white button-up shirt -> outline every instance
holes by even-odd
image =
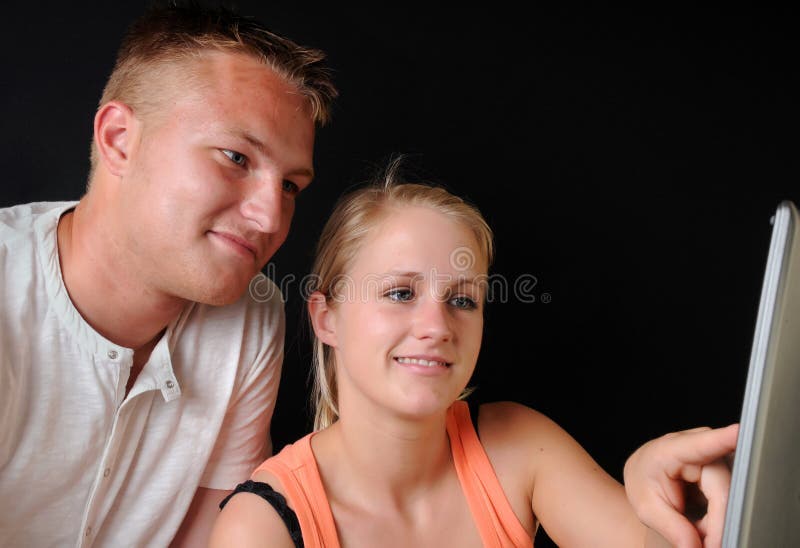
[[[274,284],[262,281],[257,299],[247,293],[235,304],[223,307],[190,304],[167,328],[127,396],[125,391],[134,351],[108,341],[84,321],[68,297],[60,271],[56,239],[57,220],[75,203],[34,203],[0,210],[0,546],[166,546],[175,534],[198,487],[229,489],[245,479],[271,450],[268,431],[280,377],[284,332],[282,297]]]

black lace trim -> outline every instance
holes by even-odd
[[[221,510],[235,494],[242,492],[252,493],[259,496],[269,503],[276,511],[285,524],[294,543],[297,548],[304,548],[301,529],[296,514],[292,509],[288,507],[285,497],[281,494],[277,492],[267,483],[259,482],[249,480],[240,484],[234,489],[232,493],[222,500],[219,506]]]

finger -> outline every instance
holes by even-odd
[[[647,530],[647,534],[644,546],[648,548],[674,548],[674,545],[657,532],[649,528]]]
[[[705,518],[705,546],[712,547],[721,547],[724,526],[724,522],[731,479],[731,474],[730,470],[724,461],[718,461],[704,467],[701,476],[699,487],[708,501],[708,508]]]
[[[692,524],[681,514],[665,502],[649,509],[647,520],[643,522],[651,529],[655,531],[663,537],[673,546],[684,548],[701,548],[702,544],[701,539],[698,532]]]
[[[716,460],[730,453],[735,449],[738,432],[738,423],[726,427],[711,430],[701,429],[695,429],[691,431],[685,431],[674,436],[662,438],[662,443],[669,448],[670,456],[684,464],[702,465]]]
[[[712,430],[712,428],[707,426],[703,426],[701,427],[697,427],[684,430],[677,432],[678,434],[699,432],[708,431]]]
[[[680,463],[678,473],[673,475],[673,479],[679,478],[690,483],[697,483],[700,479],[702,471],[702,466],[695,464],[690,464]]]
[[[708,530],[707,523],[707,513],[703,518],[695,522],[694,525],[699,534],[700,538],[704,540],[704,547],[705,545],[705,539],[707,535]]]

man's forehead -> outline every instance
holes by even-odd
[[[254,108],[264,104],[294,102],[297,109],[311,116],[311,104],[299,91],[296,86],[254,55],[236,51],[207,50],[173,59],[166,59],[156,64],[144,80],[143,84],[149,97],[146,102],[153,106],[160,102],[159,109],[168,111],[177,106],[194,102],[204,102],[229,103],[240,106],[250,101]]]
[[[229,80],[237,71],[246,66],[252,70],[255,69],[268,75],[278,75],[269,66],[260,62],[255,56],[232,51],[206,50],[200,50],[175,57],[158,60],[154,63],[155,69],[151,77],[157,80],[164,77],[181,80],[191,80],[193,85],[198,86],[204,85],[208,86],[216,81],[222,81]],[[193,87],[182,90],[187,92],[192,91]]]

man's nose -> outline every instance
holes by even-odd
[[[275,233],[281,230],[285,221],[284,217],[287,213],[284,210],[283,180],[277,177],[271,176],[262,180],[253,183],[244,198],[241,208],[243,216],[254,224],[256,230],[265,233]]]

